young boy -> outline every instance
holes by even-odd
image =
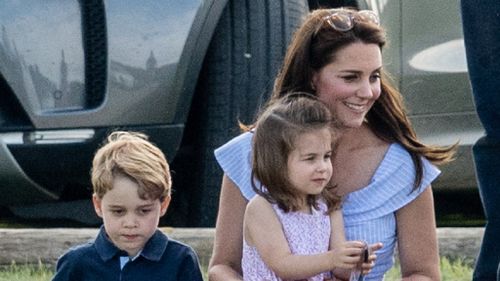
[[[70,281],[87,280],[186,280],[203,281],[197,256],[190,247],[170,239],[157,228],[161,216],[165,214],[170,201],[171,178],[168,164],[161,150],[148,141],[144,134],[132,132],[115,132],[109,135],[107,143],[96,152],[92,166],[93,204],[97,215],[103,219],[103,224],[94,242],[78,246],[70,250],[58,260],[56,273],[52,281],[66,280]]]

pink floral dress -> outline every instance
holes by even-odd
[[[310,214],[299,212],[290,212],[286,213],[275,204],[272,205],[283,227],[284,233],[289,245],[291,252],[294,254],[306,255],[320,253],[328,251],[331,229],[329,216],[325,214],[326,206],[322,201],[319,205],[319,210],[315,210]],[[281,281],[282,279],[269,269],[263,261],[256,248],[248,245],[244,238],[243,247],[242,267],[244,281]],[[307,279],[307,281],[321,281],[330,278],[330,272],[325,272]]]

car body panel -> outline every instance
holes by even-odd
[[[184,128],[205,54],[227,0],[145,1],[128,1],[114,0],[104,1],[29,0],[2,2],[0,10],[0,74],[2,97],[0,104],[0,157],[3,169],[0,178],[1,205],[11,206],[41,202],[77,199],[88,192],[88,171],[93,153],[102,142],[110,129],[140,130],[146,133],[165,153],[169,161],[173,160],[182,140]],[[95,15],[84,15],[87,3],[103,4],[105,30],[98,30],[100,39],[104,38],[104,49],[104,63],[86,53],[83,42],[92,41],[95,35],[86,33],[85,21]],[[87,81],[86,71],[93,71],[87,66],[99,64],[105,71],[99,79],[104,80],[103,95],[97,104],[89,104],[89,95],[94,95],[91,81]]]
[[[82,42],[81,10],[77,1],[53,1],[6,2],[0,13],[0,24],[2,28],[2,45],[7,56],[1,59],[0,70],[16,95],[35,129],[41,129],[152,124],[172,124],[184,122],[187,116],[185,108],[179,107],[179,103],[188,105],[194,88],[193,83],[200,68],[209,40],[199,40],[197,38],[210,36],[216,25],[216,19],[222,11],[225,1],[145,1],[124,3],[118,0],[105,2],[107,34],[107,75],[106,92],[99,106],[87,106],[85,102],[88,92],[85,88],[85,60]],[[34,43],[44,48],[33,48]],[[12,13],[16,18],[7,17]]]

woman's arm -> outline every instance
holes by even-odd
[[[327,252],[311,255],[298,255],[292,254],[289,246],[282,229],[282,226],[270,203],[263,198],[259,196],[250,201],[247,207],[244,222],[244,237],[249,245],[255,246],[266,265],[282,279],[304,279],[321,273],[330,271],[334,268],[338,267],[347,268],[353,268],[359,260],[363,244],[358,241],[345,242],[337,245],[335,249]]]
[[[243,222],[244,214],[247,202],[235,184],[225,174],[222,183],[218,214],[216,226],[213,252],[209,266],[209,281],[242,281],[241,265],[243,233]]]
[[[437,240],[433,196],[431,187],[429,187],[413,201],[396,212],[398,240],[398,248],[403,280],[421,281],[428,280],[436,281],[440,280],[439,257],[439,252]]]

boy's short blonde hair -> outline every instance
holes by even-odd
[[[170,196],[171,188],[171,178],[168,163],[162,151],[148,140],[148,137],[144,134],[137,132],[115,131],[108,136],[107,141],[102,147],[97,150],[93,160],[91,172],[91,179],[94,193],[97,197],[102,198],[106,192],[113,188],[113,180],[117,177],[124,176],[136,182],[139,186],[138,191],[139,197],[143,199],[159,199],[161,201]]]

